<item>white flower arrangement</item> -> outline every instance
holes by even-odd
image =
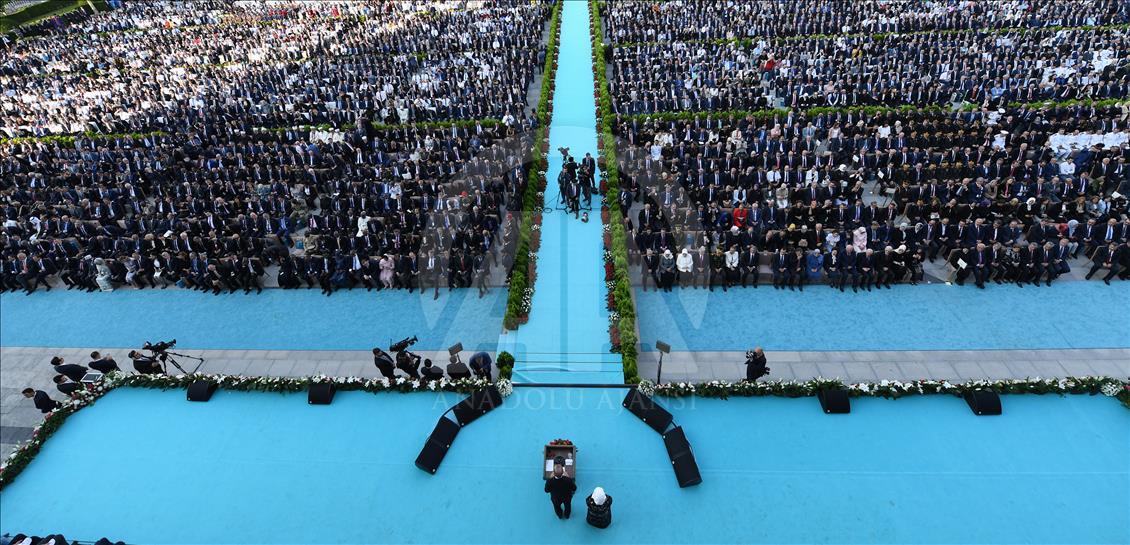
[[[513,386],[511,381],[507,379],[501,379],[495,383],[496,387],[503,398],[509,397],[513,392]]]
[[[656,387],[655,383],[647,379],[643,379],[640,383],[637,384],[636,388],[639,393],[650,397],[654,395],[656,391]]]
[[[530,226],[531,231],[540,231],[541,229],[541,225],[537,224],[534,224]]]
[[[1113,397],[1117,395],[1124,387],[1120,387],[1120,385],[1112,381],[1113,382],[1108,382],[1103,385],[1100,390],[1102,394],[1108,397]]]

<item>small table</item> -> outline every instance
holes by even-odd
[[[554,460],[558,455],[565,459],[564,470],[565,475],[571,478],[576,478],[575,470],[576,470],[576,445],[558,445],[548,444],[544,447],[543,466],[543,479],[548,480],[553,476],[553,470]]]

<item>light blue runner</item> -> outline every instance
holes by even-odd
[[[563,211],[555,209],[543,216],[541,246],[537,256],[537,277],[529,322],[500,338],[500,349],[510,351],[516,358],[514,381],[548,383],[623,383],[623,377],[618,355],[609,353],[610,346],[602,258],[602,227],[599,211],[600,197],[594,194],[589,223],[584,223]],[[597,157],[596,124],[588,4],[584,2],[565,2],[561,22],[560,49],[550,133],[549,165],[547,175],[546,205],[552,209],[559,205],[556,179],[562,167],[561,147],[566,147],[579,163],[587,152]]]

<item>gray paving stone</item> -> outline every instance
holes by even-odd
[[[1045,361],[1036,361],[1032,362],[1038,376],[1045,378],[1068,376],[1069,374],[1057,361],[1047,360]]]
[[[843,363],[837,362],[818,362],[816,366],[821,377],[830,379],[839,378],[846,378],[847,374]]]
[[[278,360],[269,367],[267,374],[271,376],[289,376],[289,374],[295,365],[293,361],[287,360]]]
[[[802,362],[816,362],[829,361],[829,356],[827,352],[815,351],[811,352],[801,352],[800,354]]]
[[[1087,363],[1098,374],[1108,376],[1123,378],[1130,377],[1130,361],[1126,360],[1094,360]]]
[[[981,368],[983,377],[990,378],[1025,378],[1022,376],[1016,376],[1004,361],[984,361],[979,363],[979,367]]]
[[[853,382],[868,382],[880,379],[874,368],[874,363],[870,362],[854,362],[844,364],[845,374],[844,379]],[[898,379],[898,377],[890,376],[884,376],[883,379]]]
[[[898,366],[906,380],[914,380],[929,379],[933,378],[926,365],[918,362],[900,362]]]
[[[971,380],[980,379],[985,377],[984,372],[976,361],[956,361],[951,364],[952,371],[960,378],[966,380]],[[942,370],[943,366],[935,366],[931,370]]]
[[[806,362],[792,363],[790,366],[796,380],[807,380],[818,377],[821,375],[816,363]]]
[[[771,359],[776,362],[798,362],[802,361],[802,353],[800,352],[775,351],[775,352],[766,352],[767,359]]]

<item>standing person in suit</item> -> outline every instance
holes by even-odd
[[[55,372],[66,376],[74,382],[80,382],[89,370],[85,366],[74,364],[66,364],[63,358],[57,356],[52,358],[51,363]]]
[[[93,351],[90,355],[92,360],[88,365],[88,367],[104,374],[114,371],[119,371],[121,370],[114,359],[109,356],[103,356],[97,351]]]
[[[391,356],[381,349],[374,347],[372,351],[374,358],[374,364],[384,378],[391,381],[395,379],[395,365]]]
[[[550,494],[550,498],[555,512],[559,519],[566,519],[570,518],[571,512],[571,500],[577,488],[574,479],[565,475],[563,466],[559,464],[555,464],[553,470],[553,476],[545,482],[544,491]]]
[[[46,414],[60,407],[59,402],[52,400],[47,393],[41,390],[35,390],[31,388],[25,388],[21,394],[26,398],[33,399],[34,405],[41,413]]]

